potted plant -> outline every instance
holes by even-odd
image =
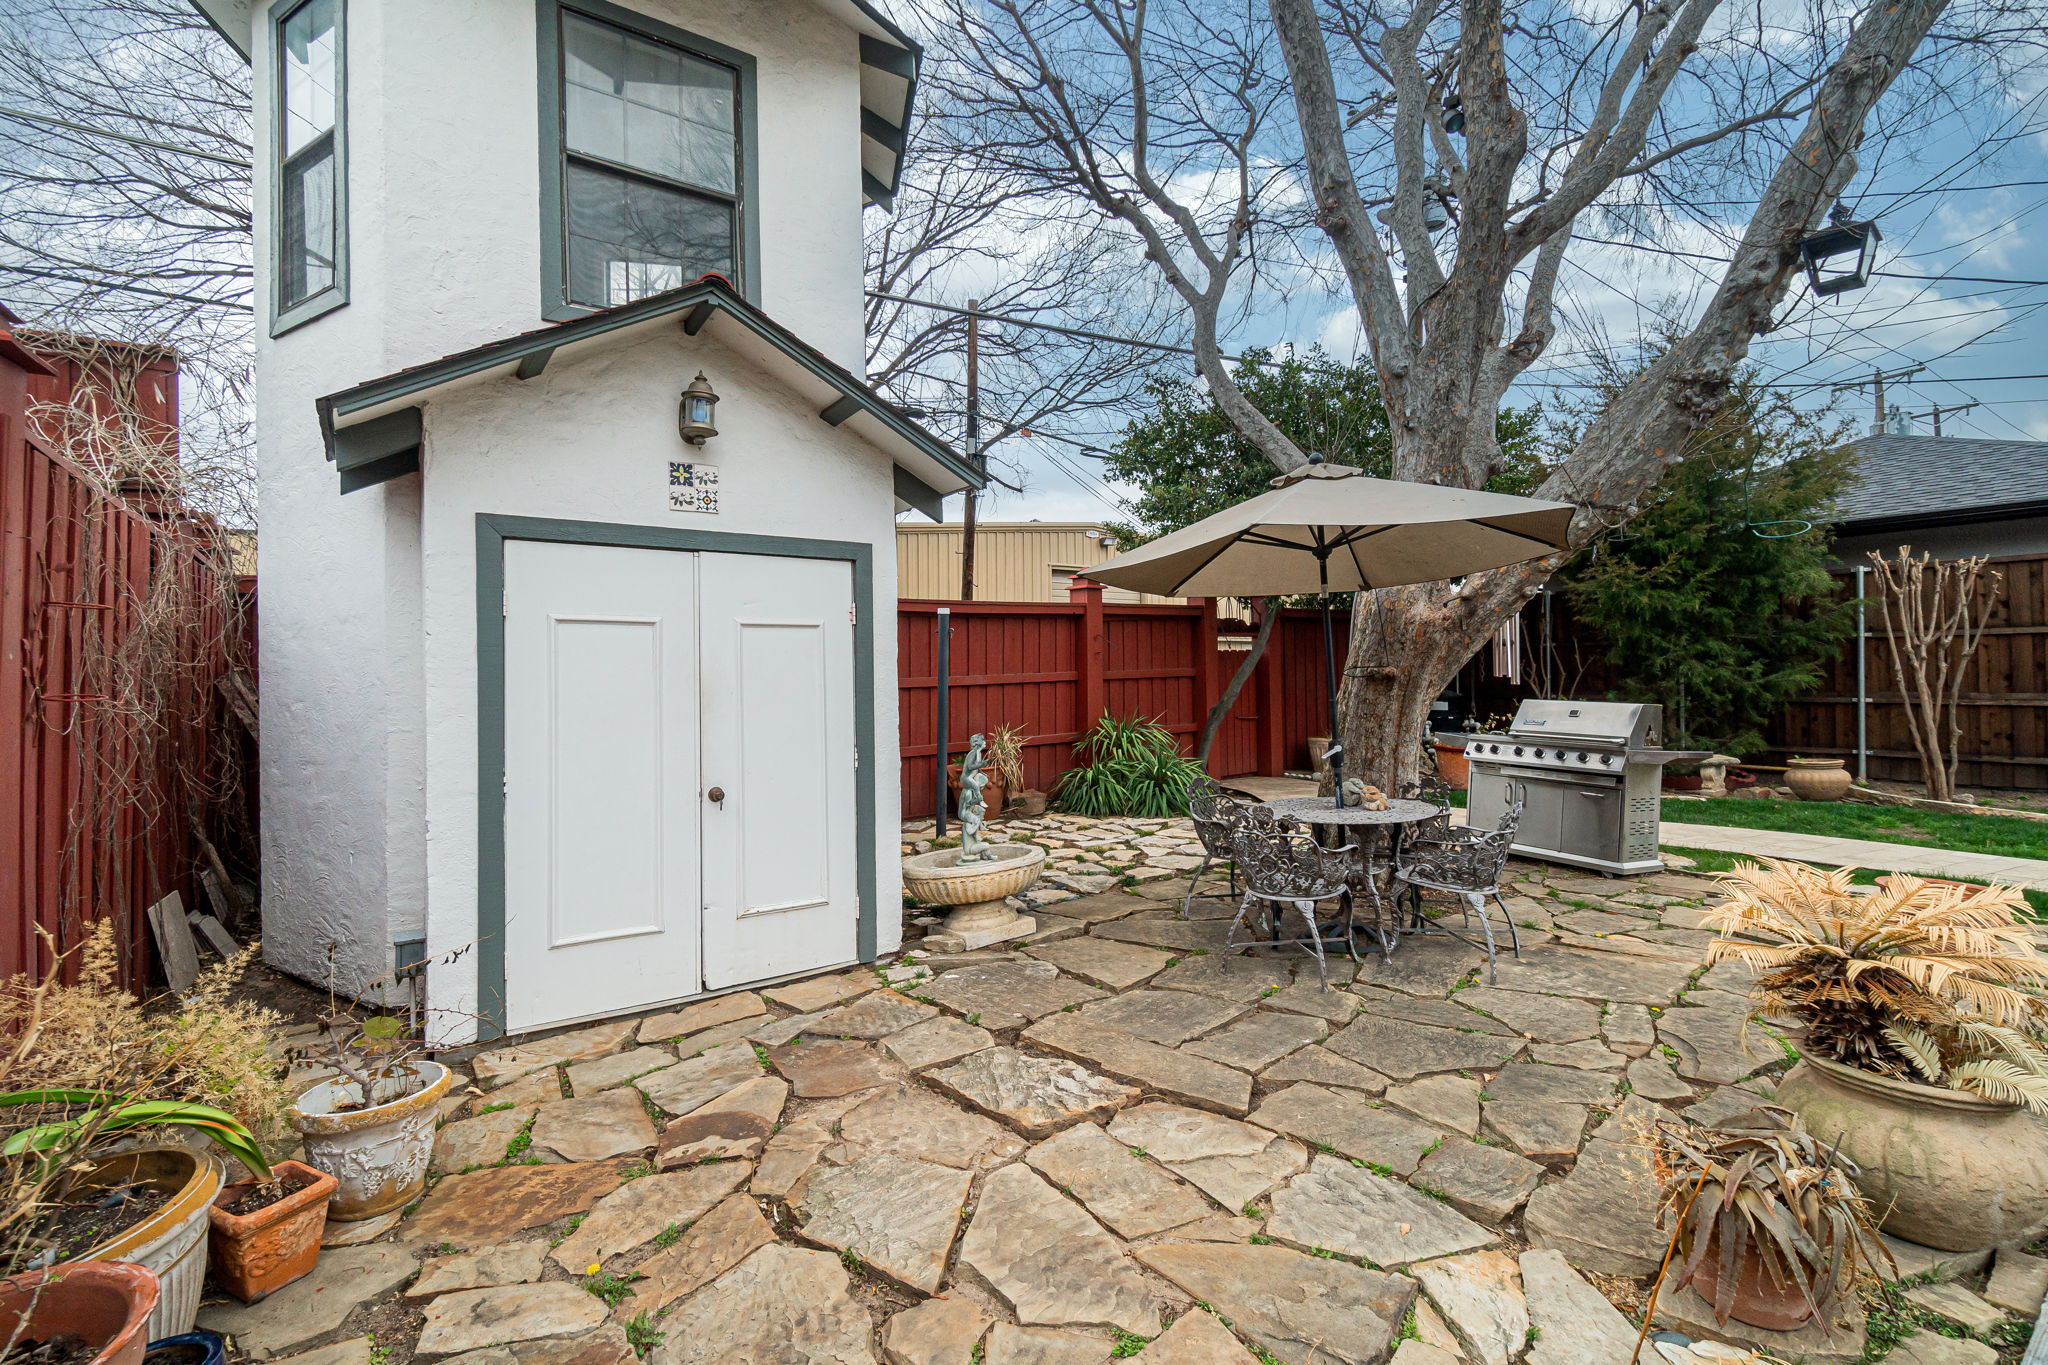
[[[1721,935],[1708,945],[1708,962],[1740,962],[1759,973],[1751,991],[1751,1019],[1793,1020],[1802,1029],[1802,1059],[1779,1085],[1775,1096],[1815,1133],[1840,1140],[1840,1152],[1862,1170],[1861,1184],[1889,1234],[1941,1250],[1974,1250],[2010,1242],[2048,1218],[2048,1131],[2033,1116],[2048,1113],[2047,964],[2022,920],[2025,900],[2012,888],[1945,885],[1897,875],[1872,895],[1857,895],[1848,869],[1823,871],[1798,863],[1741,864],[1722,880],[1732,891],[1705,918]]]
[[[1703,788],[1705,780],[1696,764],[1672,764],[1663,769],[1662,790],[1682,792],[1698,792]]]
[[[138,1100],[102,1092],[47,1088],[0,1094],[0,1110],[32,1110],[35,1121],[14,1130],[0,1146],[0,1154],[17,1162],[15,1178],[29,1183],[13,1192],[18,1204],[32,1188],[35,1209],[14,1228],[9,1261],[38,1268],[84,1261],[119,1261],[139,1264],[159,1277],[161,1290],[149,1323],[151,1338],[189,1332],[197,1313],[206,1269],[206,1213],[222,1184],[221,1164],[209,1153],[174,1144],[103,1150],[104,1139],[126,1130],[178,1127],[213,1141],[264,1180],[271,1171],[250,1130],[223,1110],[184,1101]]]
[[[374,1016],[364,1021],[339,1013],[323,1022],[323,1045],[313,1058],[336,1073],[300,1094],[289,1112],[290,1121],[304,1139],[308,1163],[336,1179],[325,1217],[338,1222],[362,1221],[402,1209],[424,1189],[439,1102],[452,1085],[453,1072],[422,1057],[422,1043],[405,1035],[403,1022],[391,1016]]]
[[[1469,762],[1465,753],[1467,735],[1439,732],[1432,735],[1432,744],[1438,776],[1447,787],[1453,790],[1466,790],[1469,783]]]
[[[66,1365],[141,1365],[149,1336],[145,1327],[160,1298],[157,1276],[140,1265],[122,1262],[70,1263],[0,1279],[0,1338],[17,1354],[32,1343],[53,1344],[55,1339],[69,1336],[82,1340],[68,1359],[52,1354],[48,1358]]]
[[[1813,758],[1794,756],[1789,759],[1786,774],[1786,784],[1799,799],[1807,801],[1837,801],[1846,796],[1852,784],[1852,778],[1846,768],[1845,760],[1838,758]]]
[[[1731,1319],[1774,1331],[1794,1331],[1829,1307],[1862,1276],[1892,1261],[1876,1234],[1870,1207],[1857,1188],[1853,1164],[1812,1136],[1789,1110],[1765,1104],[1708,1129],[1679,1120],[1658,1120],[1652,1137],[1657,1171],[1664,1188],[1657,1223],[1672,1226],[1671,1250],[1664,1272],[1673,1288],[1693,1287],[1724,1327]]]
[[[1181,754],[1176,736],[1155,720],[1135,717],[1126,719],[1104,715],[1072,748],[1082,765],[1062,773],[1052,796],[1060,811],[1100,817],[1126,816],[1160,818],[1187,815],[1187,784],[1205,771],[1199,762]]]
[[[212,1265],[216,1281],[232,1296],[253,1303],[310,1273],[317,1261],[329,1202],[338,1184],[334,1176],[295,1161],[277,1162],[269,1180],[252,1179],[231,1183],[217,1195],[208,1211]]]

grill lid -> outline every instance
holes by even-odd
[[[1661,743],[1661,705],[1621,702],[1532,699],[1521,702],[1509,731],[1514,737],[1656,749]]]

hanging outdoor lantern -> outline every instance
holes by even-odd
[[[682,393],[679,408],[679,429],[682,439],[691,445],[700,446],[718,433],[713,421],[715,409],[719,399],[704,373],[700,371]]]
[[[1830,225],[1802,239],[1797,246],[1812,291],[1816,296],[1826,297],[1867,286],[1880,233],[1874,221],[1850,222],[1847,208],[1838,203],[1832,211]]]

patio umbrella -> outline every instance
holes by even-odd
[[[1086,578],[1129,590],[1168,596],[1273,596],[1320,593],[1330,713],[1331,763],[1341,805],[1342,751],[1337,741],[1337,689],[1329,594],[1450,579],[1537,558],[1564,548],[1574,506],[1489,492],[1371,478],[1355,467],[1314,462],[1272,480],[1273,489],[1087,570]]]

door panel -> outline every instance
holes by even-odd
[[[688,553],[516,540],[506,543],[505,582],[505,895],[506,1025],[514,1032],[692,995],[702,990],[699,908],[696,557]]]
[[[707,553],[699,556],[704,870],[704,955],[706,986],[714,988],[850,961],[856,956],[858,914],[851,566],[843,561]],[[723,803],[708,799],[712,788],[723,790]]]

